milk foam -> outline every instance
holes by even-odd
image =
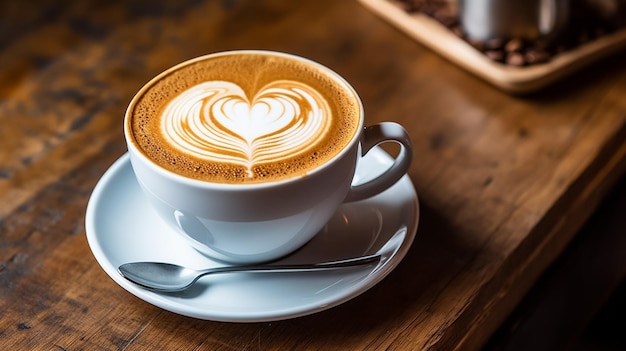
[[[126,128],[130,132],[129,140],[138,147],[145,156],[164,169],[188,178],[212,183],[233,184],[254,184],[285,180],[304,176],[333,159],[354,141],[361,125],[361,106],[354,90],[330,70],[305,60],[275,53],[255,52],[233,52],[206,56],[183,63],[163,73],[148,83],[132,101],[127,111]]]
[[[323,140],[331,124],[331,110],[326,100],[317,90],[301,82],[289,80],[277,80],[266,85],[253,96],[247,96],[246,92],[236,84],[228,81],[209,81],[192,86],[171,100],[161,114],[161,131],[166,140],[172,147],[197,158],[213,162],[237,164],[246,168],[249,177],[253,176],[252,168],[260,164],[276,162],[307,151],[314,147],[319,140]]]

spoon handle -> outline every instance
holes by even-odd
[[[329,262],[313,264],[283,264],[253,265],[229,266],[212,268],[199,271],[200,276],[210,274],[218,273],[239,272],[307,272],[360,266],[372,264],[377,264],[383,258],[378,254]]]
[[[199,271],[167,263],[157,262],[133,262],[124,264],[119,267],[119,272],[127,279],[147,289],[163,292],[176,292],[184,290],[191,286],[201,277],[209,274],[233,272],[291,272],[316,271],[342,268],[366,265],[376,264],[382,259],[380,254],[336,261],[313,264],[288,264],[228,266],[211,268]]]

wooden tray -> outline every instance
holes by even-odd
[[[552,83],[601,58],[626,47],[626,29],[620,30],[591,41],[576,48],[554,56],[549,62],[525,67],[517,67],[509,66],[492,61],[465,41],[458,37],[447,28],[435,20],[421,13],[407,13],[393,0],[358,0],[364,5],[440,55],[499,88],[510,93],[526,93],[535,91]]]

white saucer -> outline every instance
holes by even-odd
[[[124,289],[151,304],[176,313],[201,319],[236,322],[255,322],[280,320],[311,314],[333,307],[357,296],[377,284],[395,268],[405,255],[414,239],[418,224],[419,212],[417,196],[410,178],[406,175],[396,184],[382,193],[367,200],[342,205],[325,229],[302,248],[280,262],[305,263],[329,261],[359,256],[376,252],[394,237],[402,241],[393,255],[384,259],[376,266],[331,271],[298,273],[233,273],[205,277],[186,292],[165,294],[145,290],[122,277],[117,270],[118,265],[133,261],[159,261],[175,263],[195,268],[202,268],[222,265],[193,250],[165,225],[143,198],[129,161],[128,155],[124,155],[109,168],[97,184],[90,198],[86,214],[86,232],[88,241],[95,258],[109,276]],[[357,179],[369,178],[391,163],[390,157],[381,149],[373,148],[357,167]]]

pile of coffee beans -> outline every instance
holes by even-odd
[[[460,38],[466,41],[493,61],[512,66],[523,67],[548,62],[556,55],[572,49],[604,35],[626,27],[626,0],[571,0],[571,16],[566,30],[557,37],[549,41],[544,39],[529,40],[521,38],[495,38],[483,41],[474,40],[466,36],[459,21],[458,10],[455,2],[448,0],[394,0],[408,13],[423,13],[439,22]]]

